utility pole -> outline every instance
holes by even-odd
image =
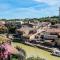
[[[59,8],[59,21],[60,19],[60,6]]]

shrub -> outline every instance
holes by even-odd
[[[30,57],[25,60],[45,60],[45,59],[38,57],[34,58],[36,57]]]

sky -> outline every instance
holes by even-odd
[[[58,4],[60,4],[60,0],[0,0],[0,18],[6,18],[7,19],[14,18],[18,19],[23,18],[37,18],[51,16],[55,16],[59,14],[58,11],[59,13],[59,9],[58,9],[60,5]]]

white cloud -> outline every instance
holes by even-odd
[[[60,0],[33,0],[40,3],[45,3],[49,5],[50,6],[44,9],[44,7],[41,11],[42,13],[40,14],[44,14],[43,13],[46,15],[47,13],[48,16],[53,15],[58,15],[59,10],[58,12],[59,9],[58,9],[60,5]],[[45,12],[46,13],[44,13],[44,12]]]
[[[60,1],[60,0],[33,0],[41,3],[45,3],[49,5],[59,5]]]
[[[38,17],[51,16],[58,15],[57,10],[56,12],[56,8],[52,7],[51,8],[49,7],[50,8],[40,9],[42,10],[37,10],[33,8],[19,8],[7,11],[8,12],[2,13],[9,18],[32,18],[36,17],[34,18]]]
[[[13,8],[8,4],[0,4],[0,17],[13,18],[28,18],[33,17],[31,18],[35,17],[36,18],[37,17],[50,16],[58,15],[58,8],[60,0],[33,0],[36,1],[40,3],[45,3],[51,6],[43,8],[40,8],[40,6],[42,5],[38,5],[31,7],[30,7],[26,8],[28,7],[24,8],[20,7],[21,8]],[[41,9],[37,9],[36,7],[37,7]]]

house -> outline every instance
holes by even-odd
[[[38,29],[37,28],[41,27],[41,22],[29,22],[28,24],[32,25],[32,28]]]
[[[49,34],[50,34],[50,38],[48,34],[48,36],[45,36],[45,38],[48,37],[46,38],[52,39],[53,38],[54,39],[56,44],[58,45],[56,46],[60,46],[60,38],[59,40],[60,36],[60,28],[50,28],[45,31],[45,32]],[[59,39],[56,39],[57,38]]]
[[[24,34],[27,35],[28,35],[31,30],[33,30],[33,28],[26,26],[24,26],[19,29],[16,30],[23,33],[23,36]]]
[[[36,37],[34,35],[37,31],[36,30],[30,27],[25,26],[19,29],[17,29],[17,34],[22,33],[22,37],[23,36],[28,39],[32,39]]]
[[[56,40],[56,43],[59,48],[60,46],[60,39]]]
[[[46,40],[57,40],[58,38],[58,36],[56,35],[43,35],[43,38]]]
[[[47,29],[46,32],[51,34],[54,35],[59,35],[60,33],[60,28],[55,29],[57,28],[49,28],[51,29]]]
[[[42,23],[44,22],[40,23],[42,22],[31,22],[23,24],[21,28],[16,30],[19,35],[19,32],[22,33],[22,37],[23,36],[29,40],[34,40],[36,35],[39,33],[42,33],[40,32],[45,31],[42,26],[43,25],[45,27],[48,25],[50,24],[47,22]],[[42,27],[42,28],[41,29],[41,27]],[[45,29],[46,29],[47,28],[45,28]]]
[[[40,36],[42,37],[40,37],[44,43],[45,45],[54,46],[55,46],[56,42],[57,40],[58,42],[58,36],[56,35],[45,34],[47,33],[44,34]]]
[[[0,21],[0,26],[4,26],[5,25],[5,21]]]
[[[42,21],[41,26],[46,27],[46,26],[49,27],[51,26],[51,23],[49,22],[43,22]]]
[[[56,24],[54,25],[58,28],[60,28],[60,24]]]
[[[60,28],[60,24],[58,23],[59,24],[51,25],[51,28]]]
[[[20,20],[21,21],[14,21],[17,23],[24,24],[24,22]]]
[[[37,28],[44,27],[50,27],[51,23],[49,22],[37,22],[33,23],[28,23],[33,25],[33,28]]]

